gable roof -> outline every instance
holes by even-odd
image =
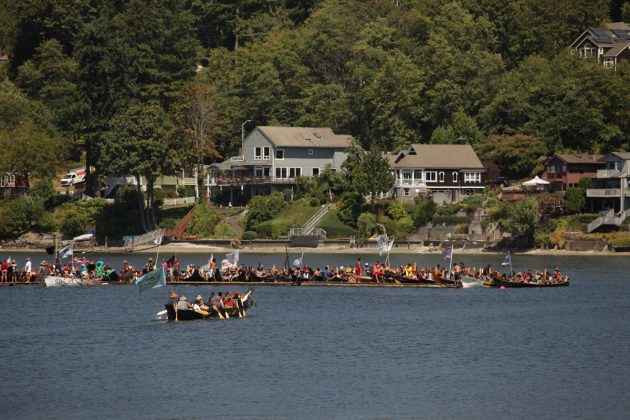
[[[579,154],[555,154],[544,162],[545,166],[549,162],[555,158],[557,158],[568,164],[592,164],[601,165],[600,159],[604,156],[602,155],[592,155],[584,153]]]
[[[616,43],[612,45],[614,46],[605,52],[603,56],[606,57],[615,57],[621,53],[622,51],[630,46],[630,40],[626,40],[628,41],[620,42],[616,42]]]
[[[324,148],[348,148],[353,138],[349,135],[341,135],[335,134],[331,128],[307,127],[286,127],[264,126],[257,126],[256,129],[275,146],[284,147]]]
[[[624,160],[630,160],[630,152],[612,152],[612,154]]]
[[[396,155],[388,154],[387,157],[392,168],[425,168],[448,169],[473,169],[484,170],[484,167],[471,146],[467,144],[412,144],[408,151],[399,153]]]

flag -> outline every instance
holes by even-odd
[[[135,283],[138,287],[140,292],[150,289],[166,285],[166,279],[164,270],[161,268],[153,270],[142,276],[137,279]]]
[[[177,259],[175,255],[172,256],[172,257],[167,260],[167,266],[169,267],[173,267],[177,261]]]
[[[444,248],[443,251],[443,258],[446,259],[451,259],[452,257],[453,250],[452,246],[447,247],[449,248]]]
[[[232,253],[226,254],[226,259],[234,263],[232,264],[234,265],[238,265],[239,257],[240,250],[237,249],[236,251]]]
[[[511,265],[511,255],[508,253],[504,258],[503,263],[502,261],[502,266],[503,266]]]
[[[290,259],[289,258],[288,249],[285,248],[285,253],[286,253],[284,265],[284,267],[287,271],[289,268],[289,263]]]
[[[68,257],[73,256],[73,246],[74,245],[70,244],[59,251],[59,257],[63,259],[67,258]]]

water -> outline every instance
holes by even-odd
[[[54,289],[38,287],[5,287],[0,289],[0,329],[2,386],[0,409],[1,418],[214,418],[221,417],[240,418],[627,418],[630,407],[630,324],[627,318],[630,308],[630,260],[623,257],[514,257],[515,269],[558,265],[573,277],[570,288],[532,289],[385,289],[321,287],[257,287],[254,295],[259,305],[246,318],[172,323],[152,319],[164,306],[167,288],[140,293],[130,286]],[[309,256],[312,265],[353,263],[355,256]],[[282,265],[283,256],[241,255],[245,262]],[[223,289],[207,286],[182,286],[175,288],[190,297]],[[476,265],[500,262],[501,256],[465,257],[460,260]],[[422,256],[422,263],[443,262],[438,256]],[[393,262],[404,262],[412,256],[396,255]],[[122,262],[126,256],[108,256],[108,261]],[[186,256],[196,262],[208,256]]]

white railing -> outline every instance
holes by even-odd
[[[173,199],[165,198],[164,201],[164,206],[173,206],[187,204],[193,204],[197,201],[195,197],[184,197],[182,198],[171,198]]]
[[[245,157],[243,156],[234,156],[229,159],[233,162],[240,162],[245,161]]]
[[[327,204],[323,206],[301,227],[305,229],[314,228],[329,211],[331,206],[329,202]]]
[[[622,171],[615,169],[599,169],[601,170],[597,170],[597,178],[611,178],[616,177],[621,174],[619,173]]]
[[[587,231],[590,233],[598,228],[603,225],[608,225],[621,226],[626,218],[630,216],[630,209],[620,213],[617,217],[612,209],[608,211],[600,213],[600,217],[599,217],[587,225]]]
[[[426,186],[425,182],[421,180],[415,179],[414,180],[410,179],[402,179],[397,178],[395,181],[394,187],[409,186]]]
[[[587,189],[586,193],[587,197],[620,197],[621,195],[621,189]]]
[[[143,245],[147,244],[151,242],[155,242],[158,238],[162,238],[164,233],[164,229],[156,229],[156,230],[140,235],[134,236],[130,238],[125,240],[124,244],[124,248],[133,251],[136,246]]]
[[[320,228],[290,228],[288,235],[289,237],[304,236],[316,236],[322,239],[326,239],[326,231]]]

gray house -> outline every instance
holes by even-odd
[[[298,177],[309,177],[318,176],[328,164],[334,170],[339,171],[347,155],[345,151],[352,140],[351,136],[335,134],[330,128],[257,126],[244,140],[242,154],[212,165],[206,180],[207,194],[212,197],[226,190],[230,193],[230,202],[234,204],[248,201],[252,196],[268,194],[281,191],[294,185]]]
[[[599,160],[605,164],[605,169],[599,169],[596,176],[593,180],[592,188],[587,189],[586,193],[589,204],[592,211],[600,211],[600,216],[588,225],[588,231],[591,232],[601,227],[617,227],[621,226],[627,217],[630,217],[630,152],[613,152],[604,156]]]

